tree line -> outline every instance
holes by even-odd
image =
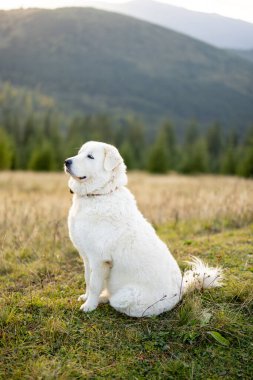
[[[2,118],[0,126],[0,169],[47,171],[53,171],[62,170],[65,158],[76,154],[79,148],[85,141],[92,140],[103,141],[117,146],[126,163],[129,170],[134,169],[147,170],[154,173],[166,173],[172,171],[188,174],[207,173],[237,175],[248,177],[253,177],[253,126],[246,131],[242,137],[234,129],[225,133],[221,126],[216,122],[203,130],[196,122],[191,122],[185,129],[183,134],[178,136],[174,125],[168,121],[162,122],[156,133],[148,132],[140,121],[130,117],[116,122],[107,116],[103,115],[74,117],[64,129],[56,114],[48,112],[44,115],[39,117],[34,114],[28,115],[26,119],[21,122],[10,114]]]

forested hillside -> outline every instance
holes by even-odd
[[[53,10],[19,10],[0,13],[0,79],[16,86],[24,86],[32,89],[37,88],[45,94],[56,99],[69,114],[77,111],[86,114],[104,113],[121,117],[128,114],[136,115],[145,121],[148,126],[154,128],[157,122],[168,118],[178,125],[184,126],[194,118],[204,125],[217,121],[227,128],[245,129],[253,119],[253,65],[227,52],[215,48],[170,30],[128,17],[93,9],[77,8]]]
[[[234,50],[230,51],[232,52],[249,61],[252,63],[253,63],[253,49],[249,50]]]

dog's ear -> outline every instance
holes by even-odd
[[[124,161],[123,160],[119,153],[119,151],[113,146],[109,146],[105,148],[105,152],[104,167],[106,171],[110,171],[114,169],[120,164]]]

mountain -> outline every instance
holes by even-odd
[[[205,125],[217,120],[227,127],[244,128],[253,121],[253,64],[231,54],[170,30],[125,16],[88,8],[65,8],[55,10],[24,10],[0,12],[0,82],[9,81],[12,85],[38,90],[47,96],[55,98],[57,104],[62,104],[68,114],[76,111],[88,114],[100,113],[113,114],[120,118],[127,114],[133,114],[143,118],[151,127],[167,117],[179,125],[184,125],[194,118]]]
[[[241,57],[253,63],[253,49],[249,50],[231,50],[232,53],[236,54]]]
[[[152,0],[133,0],[126,3],[119,4],[115,3],[102,3],[98,1],[93,1],[94,6],[103,9],[127,15],[175,30],[220,48],[241,49],[253,49],[253,24],[213,14],[209,14],[193,11]]]

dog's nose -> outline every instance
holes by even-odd
[[[72,163],[72,160],[70,159],[66,159],[68,160],[64,160],[66,161],[64,162],[66,167],[70,167]]]

